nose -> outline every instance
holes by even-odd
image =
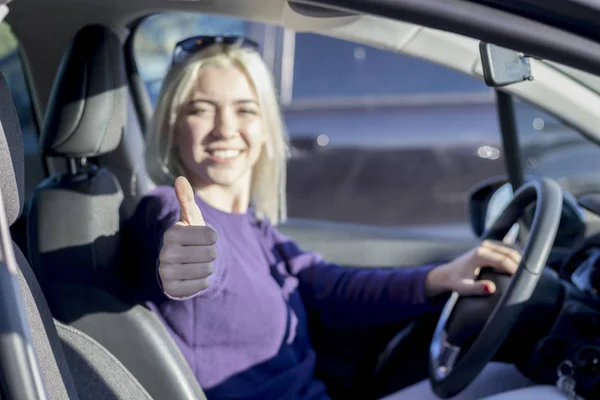
[[[235,113],[229,110],[225,109],[220,109],[215,115],[215,121],[213,133],[215,136],[226,139],[234,137],[237,133],[237,123]]]

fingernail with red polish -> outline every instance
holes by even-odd
[[[493,291],[493,286],[489,283],[484,283],[484,290],[486,293],[491,294]]]

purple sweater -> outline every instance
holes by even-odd
[[[343,267],[325,262],[318,254],[304,251],[267,222],[255,220],[250,214],[230,214],[217,210],[196,197],[206,222],[218,232],[217,255],[209,288],[190,298],[183,300],[172,299],[163,292],[157,274],[157,261],[164,231],[179,220],[179,207],[173,187],[159,187],[142,199],[126,230],[126,236],[130,242],[130,251],[138,258],[134,270],[139,300],[147,303],[160,317],[184,355],[209,399],[328,399],[325,384],[316,378],[317,356],[312,343],[324,340],[308,329],[309,323],[320,325],[322,331],[351,332],[355,330],[375,330],[379,327],[400,322],[427,312],[439,310],[441,306],[431,304],[424,295],[425,276],[432,266],[391,269],[362,269]],[[336,338],[324,346],[336,346]]]

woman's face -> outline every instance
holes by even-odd
[[[199,188],[214,185],[224,186],[237,190],[249,190],[252,170],[261,153],[265,140],[262,120],[256,94],[245,75],[237,68],[231,67],[205,66],[200,71],[198,79],[189,101],[182,106],[175,133],[175,145],[182,161],[194,185]]]

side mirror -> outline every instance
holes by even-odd
[[[470,191],[469,202],[470,220],[473,231],[477,237],[481,237],[484,232],[495,220],[513,198],[513,192],[511,184],[503,177],[493,177],[482,182],[477,185]],[[516,223],[509,232],[509,238],[516,239],[519,227]]]
[[[471,227],[477,237],[481,237],[485,231],[497,218],[514,196],[512,186],[505,177],[494,177],[483,181],[472,188],[469,197],[469,210]],[[585,236],[586,231],[585,216],[576,199],[567,192],[563,192],[563,204],[561,220],[558,233],[555,240],[555,246],[569,247]],[[519,231],[519,224],[514,224],[505,238],[511,243],[517,239]],[[535,205],[527,211],[524,222],[529,225],[535,209]],[[526,176],[526,180],[534,178]]]

